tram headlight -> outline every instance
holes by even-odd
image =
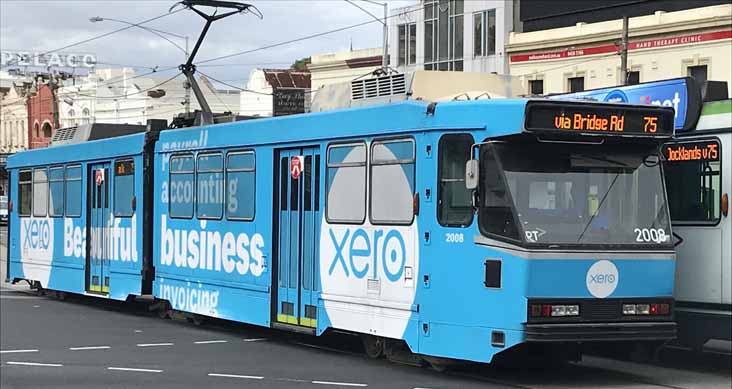
[[[622,311],[623,315],[646,315],[657,316],[659,315],[664,316],[670,314],[670,304],[664,303],[654,303],[650,304],[622,304]]]
[[[624,315],[635,315],[636,313],[636,305],[634,304],[623,304],[622,308],[623,314]]]
[[[548,304],[530,304],[530,317],[555,317],[578,316],[580,311],[579,305],[570,305]]]

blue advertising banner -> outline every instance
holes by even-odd
[[[680,78],[632,85],[590,90],[580,92],[547,96],[550,99],[590,99],[603,102],[662,106],[672,107],[675,111],[675,130],[680,131],[687,131],[694,127],[699,117],[701,110],[701,90],[691,77]]]

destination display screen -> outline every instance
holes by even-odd
[[[679,142],[667,143],[663,145],[661,151],[665,161],[670,162],[708,161],[719,161],[720,157],[719,153],[720,149],[720,143],[716,140],[706,140],[704,141],[699,141]]]
[[[670,109],[621,106],[610,104],[593,105],[561,102],[529,102],[527,106],[525,128],[530,131],[547,131],[584,134],[607,135],[654,136],[667,137],[673,135],[674,127],[674,112]]]

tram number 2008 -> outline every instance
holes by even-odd
[[[651,228],[635,228],[634,232],[636,235],[636,242],[647,242],[662,243],[666,242],[669,238],[665,230],[661,228],[657,229]]]
[[[445,241],[448,243],[463,243],[464,241],[464,234],[460,233],[446,233],[445,236]]]

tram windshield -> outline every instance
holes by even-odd
[[[660,164],[656,146],[624,147],[621,153],[616,146],[534,143],[495,143],[482,148],[481,155],[480,226],[483,233],[522,241],[529,245],[556,247],[592,245],[627,246],[666,246],[672,243],[669,220]]]

